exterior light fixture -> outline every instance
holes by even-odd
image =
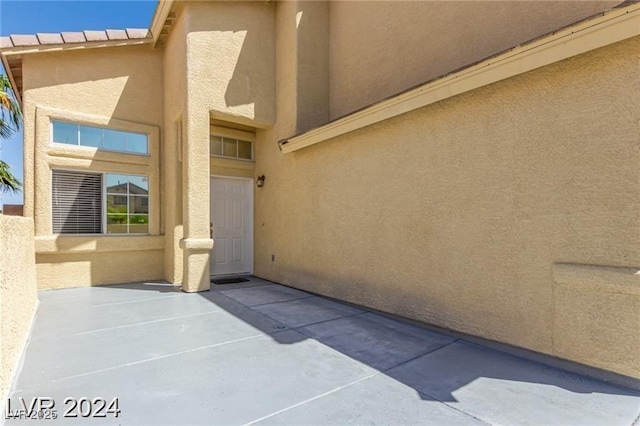
[[[257,177],[256,182],[257,187],[261,188],[262,187],[264,186],[265,178],[265,176],[263,175]]]

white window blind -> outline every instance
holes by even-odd
[[[102,233],[102,174],[53,170],[52,186],[53,190],[52,196],[53,232],[64,234],[91,234]]]

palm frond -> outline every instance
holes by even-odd
[[[0,192],[11,193],[19,192],[21,190],[22,186],[21,182],[10,172],[10,166],[4,161],[0,160]]]
[[[19,130],[22,123],[22,113],[12,88],[8,76],[4,74],[0,76],[0,138],[5,139],[10,138],[13,133]],[[10,166],[5,162],[0,159],[0,192],[19,192],[23,184],[10,172]]]

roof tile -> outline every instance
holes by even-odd
[[[127,28],[126,31],[127,34],[130,39],[140,39],[147,38],[149,35],[149,30],[147,29]]]
[[[4,36],[0,37],[0,48],[9,48],[13,47],[13,44],[10,37],[8,36]]]
[[[106,32],[107,35],[109,40],[127,40],[128,38],[127,32],[125,30],[121,30],[107,29]]]
[[[127,28],[126,30],[120,29],[112,29],[104,31],[63,32],[61,33],[40,33],[28,35],[13,35],[0,37],[0,48],[24,47],[29,46],[52,45],[92,42],[100,42],[112,40],[128,40],[145,39],[151,37],[148,29]]]
[[[85,35],[87,41],[108,41],[108,39],[107,35],[105,31],[84,31],[84,35]]]
[[[64,42],[60,33],[36,33],[37,37],[40,43],[44,45],[49,44],[60,44]]]
[[[65,43],[82,43],[86,42],[86,40],[83,32],[62,32],[61,35],[64,42]]]
[[[38,45],[40,44],[36,35],[10,35],[11,41],[13,42],[14,46],[29,46]]]

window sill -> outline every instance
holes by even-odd
[[[52,254],[75,253],[98,252],[116,252],[160,250],[164,250],[164,235],[105,235],[101,234],[91,235],[62,235],[58,234],[47,236],[35,236],[35,244],[36,254]]]

